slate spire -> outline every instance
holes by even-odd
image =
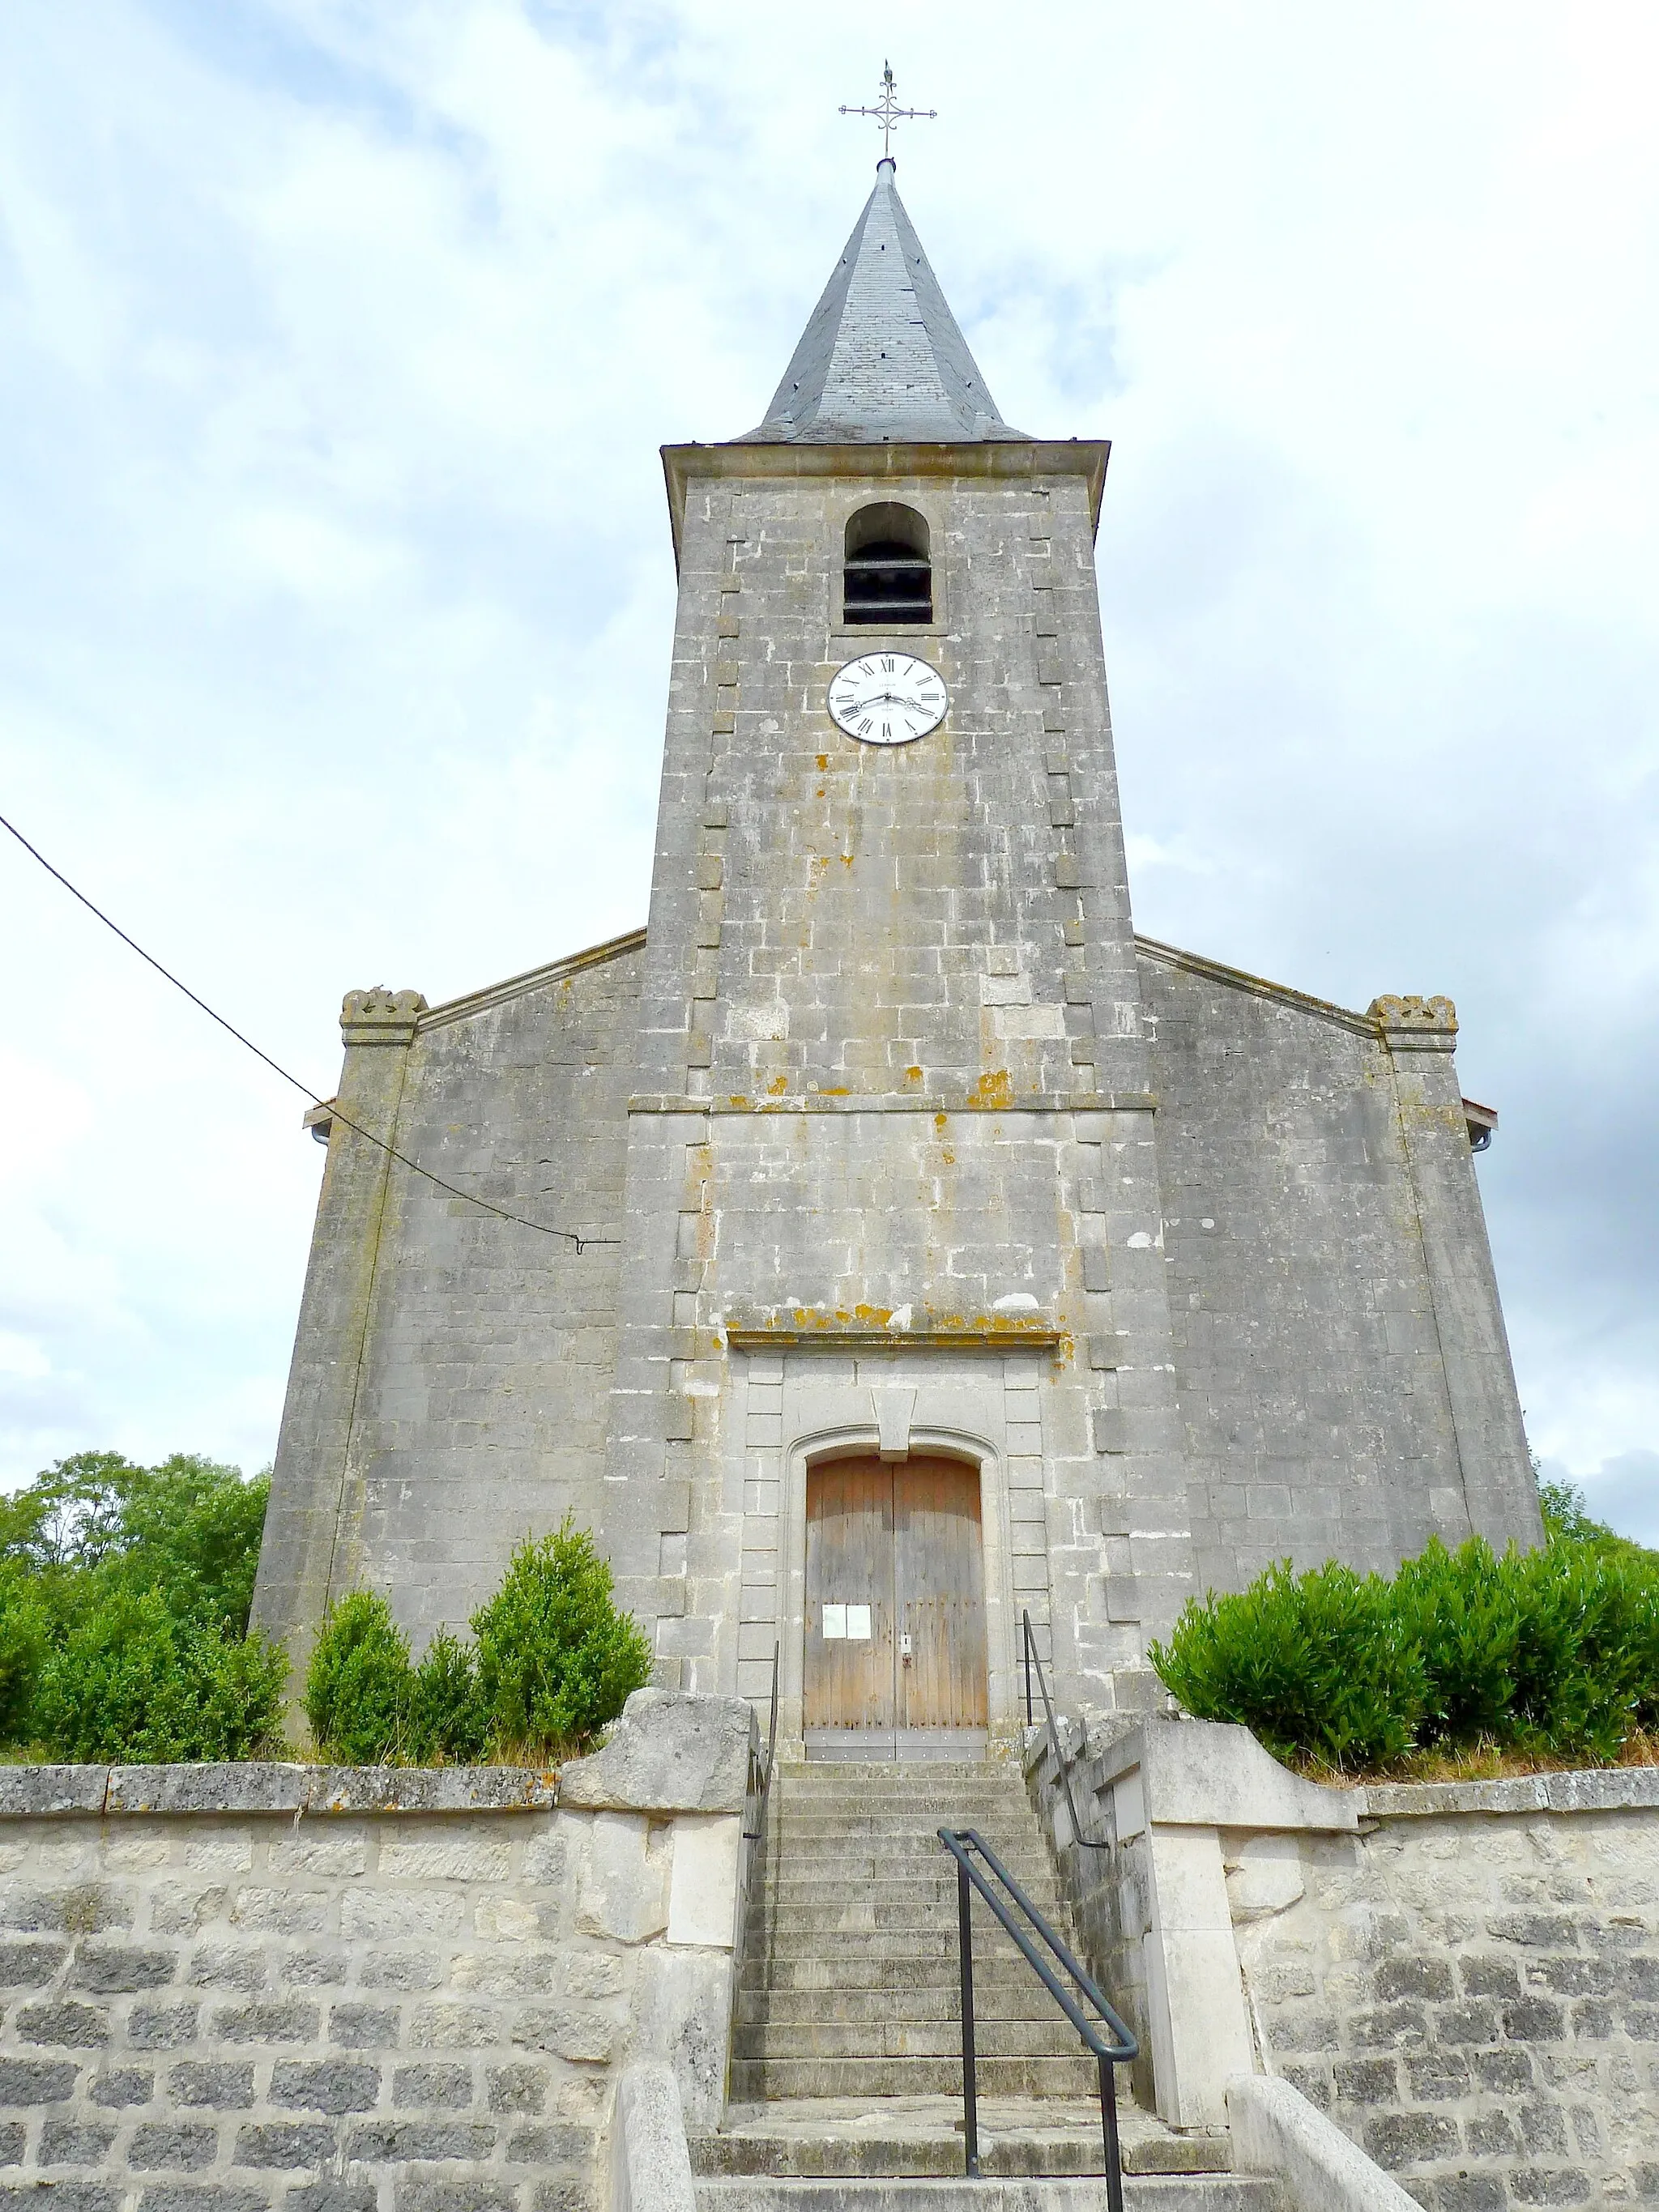
[[[893,161],[884,157],[878,165],[876,184],[797,348],[763,422],[738,442],[857,443],[957,441],[1020,438],[999,414],[896,193]]]

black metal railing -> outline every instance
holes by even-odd
[[[976,1831],[940,1828],[937,1834],[957,1863],[965,2167],[968,2178],[978,2178],[977,2085],[970,1896],[977,1891],[1097,2059],[1109,2212],[1122,2212],[1121,2174],[1114,2066],[1133,2060],[1139,2054],[1138,2040],[1062,1940]],[[1056,1972],[1055,1966],[1070,1978],[1110,2034],[1104,2036]],[[1054,1963],[1041,1955],[1030,1930],[1042,1940]],[[981,1860],[1006,1896],[998,1893],[976,1860]],[[1009,1899],[1028,1925],[1016,1920]]]
[[[1036,1648],[1033,1627],[1029,1610],[1023,1611],[1025,1701],[1028,1727],[1034,1725],[1032,1698],[1032,1674],[1034,1666],[1045,1712],[1048,1730],[1071,1822],[1072,1836],[1081,1847],[1093,1850],[1110,1850],[1110,1839],[1094,1839],[1084,1835],[1073,1797],[1069,1768],[1060,1739],[1057,1723],[1040,1656]]]
[[[775,1642],[771,1668],[769,1718],[765,1753],[751,1747],[748,1790],[754,1793],[758,1782],[755,1831],[744,1831],[744,1840],[758,1841],[764,1828],[775,1760],[778,1712],[778,1695],[780,1644]]]

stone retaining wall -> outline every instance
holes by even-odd
[[[1551,1776],[1521,1783],[1369,1790],[1358,1836],[1223,1837],[1240,1958],[1268,2060],[1436,2212],[1500,2212],[1504,2206],[1625,2204],[1659,2201],[1659,1770]]]
[[[641,2053],[668,2057],[690,2114],[712,2114],[723,2092],[740,1837],[752,1722],[738,1702],[645,1692],[606,1750],[553,1778],[477,1769],[433,1773],[291,1767],[0,1769],[0,2203],[56,2201],[70,2212],[571,2212],[604,2203],[604,2142],[617,2071]]]
[[[1187,1720],[1062,1730],[1082,1833],[1108,1848],[1088,1851],[1076,1840],[1052,1749],[1038,1731],[1027,1741],[1027,1779],[1058,1849],[1063,1876],[1090,1960],[1147,2045],[1137,2087],[1176,2124],[1213,2124],[1229,2075],[1255,2068],[1287,2078],[1432,2212],[1509,2212],[1509,2208],[1659,2203],[1659,1769],[1621,1769],[1494,1784],[1324,1790],[1279,1768],[1245,1731]]]

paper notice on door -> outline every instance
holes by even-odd
[[[845,1640],[848,1635],[848,1619],[849,1609],[844,1603],[825,1603],[823,1607],[822,1634],[824,1640]],[[867,1620],[868,1608],[862,1608]],[[868,1634],[867,1626],[864,1633]]]
[[[872,1641],[872,1607],[867,1604],[849,1604],[845,1607],[847,1640]]]

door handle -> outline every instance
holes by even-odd
[[[899,1650],[902,1664],[908,1665],[912,1664],[914,1656],[912,1636],[908,1633],[902,1633],[899,1638]]]

